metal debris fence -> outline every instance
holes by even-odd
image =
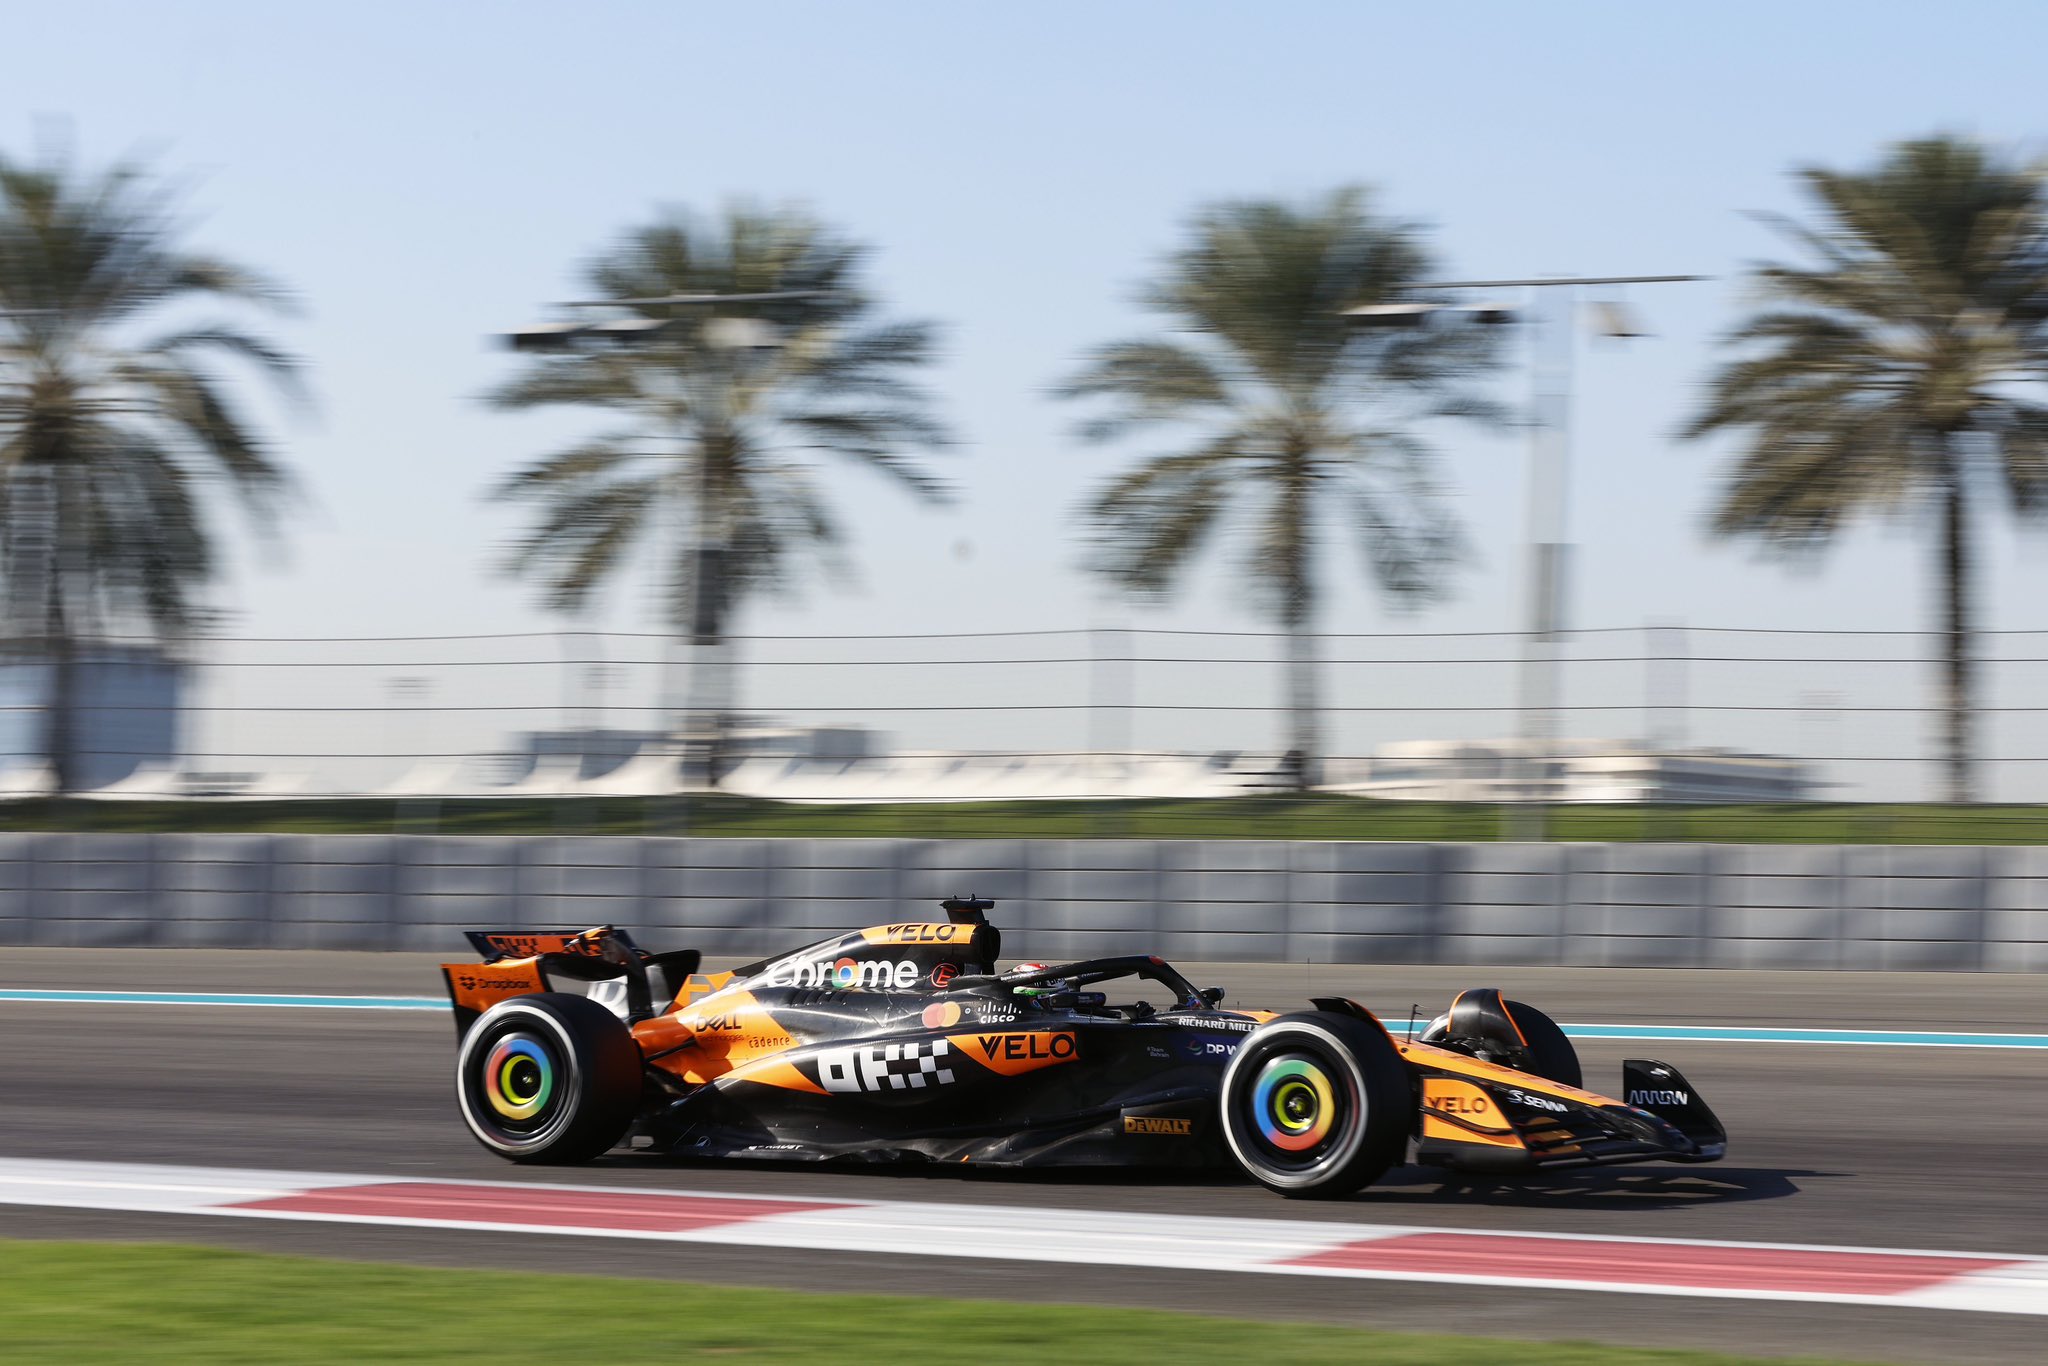
[[[126,795],[405,797],[625,795],[671,753],[688,693],[687,646],[664,634],[563,630],[550,632],[357,638],[211,638],[189,646],[177,695],[87,705],[80,732],[92,754],[110,754],[92,714],[169,710],[176,718],[175,753],[151,756]],[[739,724],[753,758],[788,762],[816,731],[837,732],[846,765],[834,801],[916,797],[899,780],[906,761],[1066,769],[1077,799],[1106,760],[1159,765],[1156,780],[1206,772],[1204,795],[1270,792],[1288,784],[1281,634],[1100,626],[1086,629],[893,635],[747,636],[733,639]],[[1937,636],[1922,632],[1793,631],[1658,623],[1568,631],[1556,646],[1563,681],[1537,759],[1717,751],[1798,759],[1815,799],[1922,802],[1938,792]],[[1385,745],[1511,738],[1528,727],[1519,681],[1530,644],[1520,632],[1319,634],[1328,785],[1366,791]],[[2004,802],[2048,801],[2048,629],[1982,633],[1976,718],[1981,797]],[[17,647],[0,713],[13,790],[28,790],[43,756],[34,657]],[[897,764],[847,760],[860,744]]]

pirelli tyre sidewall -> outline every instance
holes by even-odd
[[[514,1162],[577,1163],[603,1154],[622,1138],[637,1114],[641,1091],[641,1061],[637,1044],[618,1016],[584,997],[546,992],[501,1002],[479,1018],[462,1040],[456,1067],[457,1100],[467,1127],[483,1146]]]
[[[1232,1156],[1251,1178],[1286,1196],[1331,1198],[1356,1192],[1402,1159],[1413,1114],[1406,1068],[1384,1031],[1365,1021],[1317,1011],[1281,1017],[1247,1036],[1225,1071],[1221,1087],[1221,1127]]]

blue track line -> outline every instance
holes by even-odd
[[[2048,1048],[2048,1034],[2026,1034],[1872,1029],[1602,1024],[1566,1024],[1561,1026],[1568,1036],[1577,1039],[1833,1044],[1938,1047]]]
[[[2028,1049],[2048,1049],[2048,1034],[1955,1031],[1785,1027],[1570,1023],[1560,1026],[1569,1037],[1581,1040],[1622,1040],[1652,1042],[1721,1042]],[[344,996],[190,992],[0,989],[0,1002],[120,1005],[156,1005],[418,1011],[447,1009],[445,998],[410,996]]]

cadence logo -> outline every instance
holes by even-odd
[[[920,971],[913,961],[857,960],[847,956],[834,961],[813,960],[779,964],[770,971],[766,985],[838,989],[908,989],[918,982]]]

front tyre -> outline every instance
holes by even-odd
[[[1530,1072],[1577,1089],[1583,1086],[1583,1070],[1572,1041],[1547,1014],[1522,1002],[1509,1001],[1504,1004],[1514,1018],[1525,1040]]]
[[[1240,1166],[1255,1180],[1282,1195],[1301,1198],[1337,1198],[1356,1192],[1402,1160],[1412,1120],[1413,1101],[1406,1068],[1385,1031],[1368,1022],[1333,1013],[1311,1012],[1280,1017],[1247,1036],[1224,1073],[1221,1090],[1221,1120],[1225,1140]]]
[[[617,1016],[585,997],[545,992],[501,1002],[480,1017],[461,1042],[456,1071],[458,1102],[467,1127],[484,1146],[508,1160],[531,1163],[576,1163],[601,1155],[620,1141],[635,1118],[641,1098],[641,1059],[637,1044]]]
[[[1583,1086],[1583,1069],[1571,1040],[1547,1014],[1525,1003],[1508,1000],[1501,1003],[1510,1016],[1518,1038],[1452,1040],[1449,1030],[1450,1014],[1441,1015],[1429,1023],[1418,1041],[1437,1046],[1465,1045],[1461,1050],[1484,1060],[1498,1062],[1578,1089]]]

